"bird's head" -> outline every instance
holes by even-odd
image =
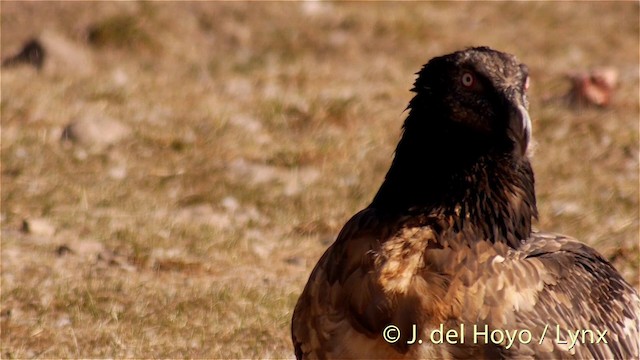
[[[512,55],[494,50],[487,47],[476,47],[433,58],[417,73],[418,77],[412,90],[417,94],[409,105],[412,114],[405,124],[405,131],[417,132],[429,121],[429,128],[435,126],[445,131],[454,132],[451,137],[467,143],[451,144],[458,147],[479,146],[489,149],[513,153],[517,157],[524,156],[531,137],[531,123],[528,111],[527,89],[529,85],[528,69]],[[415,126],[419,129],[409,129]]]

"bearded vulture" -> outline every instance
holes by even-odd
[[[368,207],[353,215],[315,266],[293,312],[292,339],[297,359],[452,358],[558,358],[637,359],[639,355],[639,326],[640,300],[637,293],[600,253],[571,237],[532,230],[532,223],[537,217],[534,176],[527,152],[532,132],[526,92],[529,82],[528,68],[512,55],[478,46],[431,59],[418,73],[401,138],[384,182]]]

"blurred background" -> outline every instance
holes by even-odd
[[[416,71],[432,57],[474,45],[485,45],[514,54],[530,67],[530,100],[536,145],[533,159],[540,212],[538,228],[572,235],[598,249],[637,289],[639,263],[638,162],[639,80],[639,6],[638,2],[412,3],[354,3],[308,2],[289,3],[1,2],[1,72],[1,358],[126,357],[292,358],[289,329],[293,308],[313,266],[348,218],[371,201],[391,161]]]

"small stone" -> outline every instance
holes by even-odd
[[[130,80],[128,75],[123,69],[119,68],[113,71],[111,75],[112,79],[112,81],[116,86],[120,86],[121,87],[127,85],[128,81]]]
[[[581,214],[583,210],[579,203],[575,202],[565,201],[552,201],[551,206],[552,210],[555,215],[560,215],[577,216]]]
[[[300,3],[302,11],[305,15],[312,16],[316,16],[323,15],[327,14],[331,12],[331,4],[327,2],[323,1],[315,0],[308,0]]]
[[[40,218],[33,218],[31,219],[24,219],[22,226],[22,231],[29,234],[41,236],[54,236],[56,229],[48,220]]]
[[[0,319],[4,320],[7,319],[11,318],[12,314],[12,309],[5,309],[1,311],[0,312]]]
[[[568,97],[572,104],[577,105],[593,105],[603,107],[610,105],[614,91],[618,84],[619,75],[617,69],[610,67],[602,67],[587,71],[575,72],[568,74],[570,80],[572,84]]]
[[[25,148],[21,147],[15,150],[15,157],[19,159],[24,159],[30,156],[29,155],[28,151]]]
[[[103,252],[107,251],[104,246],[101,242],[88,240],[81,241],[75,242],[69,247],[72,252],[84,257],[91,258],[97,257]]]
[[[227,210],[231,212],[233,212],[239,209],[240,205],[238,201],[235,197],[231,196],[228,196],[223,199],[222,200],[222,206]]]
[[[108,173],[109,177],[115,180],[122,180],[126,178],[127,174],[127,170],[126,166],[122,165],[118,165],[120,166],[115,166],[109,169]]]
[[[11,67],[23,64],[32,66],[39,70],[43,70],[47,73],[63,73],[77,75],[90,75],[94,73],[95,69],[93,57],[87,48],[60,33],[48,30],[40,34],[38,37],[29,39],[16,54],[5,59],[1,62],[3,67]]]
[[[68,38],[62,34],[48,30],[39,35],[39,40],[46,51],[47,57],[44,67],[45,72],[58,72],[71,73],[75,75],[91,75],[95,70],[94,60],[91,53],[87,47]]]
[[[254,185],[267,183],[278,179],[278,168],[268,165],[246,161],[245,159],[236,159],[229,164],[229,170],[236,176],[240,178],[245,179]]]
[[[99,116],[95,117],[85,116],[72,122],[65,127],[62,133],[61,140],[66,142],[70,142],[84,146],[96,150],[101,150],[120,141],[128,136],[131,131],[127,126],[116,120],[106,116]]]
[[[304,265],[304,263],[303,259],[299,256],[293,256],[285,259],[285,261],[286,263],[291,265],[300,266]]]
[[[60,245],[56,250],[56,252],[58,256],[63,256],[67,254],[73,253],[73,252],[70,247],[64,244],[62,245]]]
[[[67,315],[63,315],[56,321],[55,326],[56,328],[60,328],[65,327],[71,325],[71,320],[69,316]]]
[[[31,39],[24,45],[20,52],[2,61],[2,67],[10,67],[15,66],[21,64],[28,64],[33,66],[37,68],[37,69],[41,69],[44,63],[46,56],[46,52],[44,48],[38,39]]]

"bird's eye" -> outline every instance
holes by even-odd
[[[526,92],[529,88],[530,84],[530,80],[529,76],[527,76],[524,83],[524,89]]]
[[[468,72],[464,72],[462,75],[461,79],[462,85],[468,88],[469,88],[474,85],[475,82],[475,78],[472,73]]]

